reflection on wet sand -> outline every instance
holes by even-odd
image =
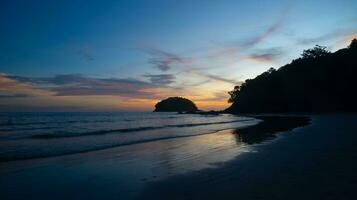
[[[79,199],[92,198],[110,198],[114,196],[124,200],[134,198],[148,184],[154,181],[163,180],[168,177],[209,168],[218,168],[228,161],[245,152],[250,152],[255,149],[251,144],[261,143],[274,137],[277,132],[291,129],[308,122],[308,118],[274,118],[264,117],[262,122],[257,125],[235,130],[226,130],[210,134],[181,138],[156,141],[91,152],[48,158],[27,160],[2,163],[0,167],[1,176],[0,185],[1,191],[6,195],[21,199],[26,197],[30,194],[40,194],[43,199],[56,197],[62,199],[76,194]],[[14,193],[11,188],[17,188],[21,193]],[[76,191],[89,191],[83,194]],[[27,187],[30,185],[36,185],[36,187]]]
[[[261,143],[265,141],[274,139],[280,131],[281,132],[288,131],[298,127],[304,126],[310,124],[310,118],[306,117],[299,117],[277,116],[256,116],[256,118],[264,120],[257,125],[233,130],[233,134],[236,135],[237,144],[244,143],[248,145],[256,144],[257,143]]]

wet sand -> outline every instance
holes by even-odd
[[[170,178],[151,185],[143,192],[141,197],[151,198],[156,197],[160,199],[281,199],[356,199],[357,179],[357,114],[326,114],[312,116],[312,125],[301,128],[295,129],[292,134],[284,134],[277,140],[271,143],[254,147],[257,153],[251,154],[244,154],[216,169],[209,169]]]
[[[239,130],[228,130],[210,134],[192,137],[158,141],[126,146],[104,150],[58,157],[0,163],[0,199],[100,199],[243,199],[351,199],[357,184],[357,144],[357,115],[347,114],[340,114],[328,115],[312,115],[312,124],[299,128],[295,127],[306,123],[306,118],[292,121],[282,121],[271,119],[270,123],[265,123]]]

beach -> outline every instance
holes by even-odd
[[[353,200],[357,199],[357,81],[357,0],[327,1],[322,0],[304,1],[277,0],[273,1],[222,0],[218,1],[164,1],[125,0],[117,1],[0,1],[0,53],[0,200],[177,200]]]
[[[357,182],[357,160],[357,137],[356,133],[357,127],[357,116],[353,114],[323,114],[312,116],[312,125],[294,130],[292,134],[284,134],[277,140],[269,144],[260,146],[255,148],[258,153],[241,155],[217,169],[207,170],[176,177],[152,185],[143,195],[147,197],[159,196],[163,199],[170,197],[170,199],[354,199]]]
[[[273,126],[261,125],[250,126],[245,129],[228,129],[212,133],[179,138],[173,138],[147,142],[88,152],[44,158],[39,158],[4,162],[0,163],[0,199],[151,199],[335,199],[353,199],[355,189],[357,185],[357,148],[356,144],[357,140],[357,114],[321,114],[299,116],[299,120],[280,121]],[[265,121],[276,120],[266,118]]]

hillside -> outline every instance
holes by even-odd
[[[357,111],[357,97],[356,93],[357,69],[357,41],[355,38],[348,47],[337,51],[333,53],[328,52],[325,48],[320,46],[304,51],[301,58],[294,60],[290,63],[276,70],[272,68],[253,79],[248,79],[240,86],[236,86],[233,91],[228,92],[232,96],[229,100],[233,104],[225,111],[231,113],[264,113],[268,112],[272,113],[277,112],[321,112],[344,111]]]

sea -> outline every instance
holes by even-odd
[[[213,115],[186,114],[149,112],[45,112],[3,113],[0,113],[0,161],[8,161],[50,157],[86,152],[116,147],[162,140],[167,140],[184,137],[192,137],[200,135],[214,133],[218,131],[253,125],[259,123],[258,119],[227,114]]]

